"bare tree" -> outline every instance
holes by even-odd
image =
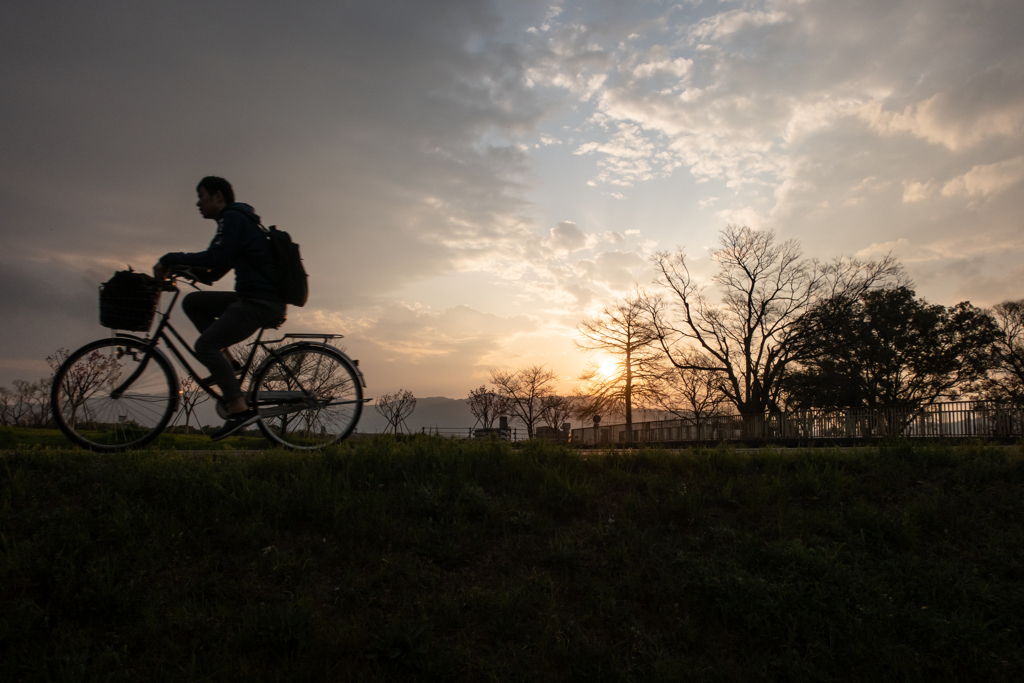
[[[81,362],[75,364],[74,368],[63,376],[62,395],[69,405],[59,407],[67,413],[66,418],[71,428],[75,427],[79,412],[95,391],[105,384],[115,384],[119,379],[123,370],[117,360],[105,355],[98,350],[83,358]],[[68,350],[61,348],[45,359],[56,372],[71,354]]]
[[[698,439],[702,438],[704,426],[714,417],[724,414],[729,401],[722,385],[723,375],[715,370],[705,369],[685,369],[670,365],[652,382],[652,390],[648,393],[651,407],[672,414],[695,428]],[[700,357],[700,353],[692,351],[679,357],[684,366],[700,368],[710,365],[709,359]]]
[[[378,413],[387,419],[388,425],[385,429],[385,434],[390,430],[397,435],[402,427],[411,433],[404,419],[413,413],[417,401],[411,391],[400,389],[393,393],[385,394],[377,398],[374,406]]]
[[[710,253],[718,268],[712,280],[721,295],[721,304],[714,303],[690,271],[683,251],[658,253],[652,258],[660,273],[659,281],[668,294],[668,300],[653,297],[646,299],[649,318],[668,361],[680,370],[700,370],[721,373],[723,392],[741,415],[756,416],[780,409],[780,392],[788,364],[796,358],[800,347],[793,328],[802,315],[822,299],[838,295],[854,296],[870,289],[906,282],[901,266],[889,256],[875,263],[840,258],[827,265],[803,258],[796,241],[777,243],[771,231],[756,231],[746,227],[729,226],[720,234],[719,247]],[[698,363],[689,352],[694,348],[703,352]]]
[[[509,411],[509,401],[507,397],[487,388],[484,384],[478,388],[470,391],[466,400],[472,414],[483,428],[490,429],[497,418],[503,415],[507,415]]]
[[[185,420],[185,433],[189,432],[190,423],[192,416],[196,414],[197,407],[209,399],[210,397],[195,381],[191,376],[186,376],[180,382],[179,391],[181,406],[179,412],[179,417],[184,414]]]
[[[13,380],[15,402],[12,407],[13,424],[21,426],[31,426],[34,421],[34,405],[33,396],[35,388],[31,382],[20,380]]]
[[[508,399],[510,413],[525,426],[529,438],[533,438],[536,425],[542,420],[544,407],[543,400],[553,395],[553,386],[558,377],[554,372],[538,364],[512,371],[500,370],[491,370],[491,380],[500,394]]]
[[[34,383],[26,380],[19,379],[12,382],[13,389],[0,388],[0,424],[5,425],[33,427],[37,428],[46,427],[51,419],[50,396],[50,387],[53,377],[45,377]]]
[[[579,335],[575,345],[588,352],[607,354],[615,359],[614,369],[610,372],[593,363],[579,378],[582,383],[579,393],[581,406],[579,412],[581,419],[598,414],[609,413],[621,414],[625,417],[627,443],[632,441],[633,407],[637,398],[643,399],[651,386],[650,380],[657,374],[652,371],[660,350],[655,345],[659,338],[657,330],[648,320],[644,303],[646,296],[643,292],[636,291],[615,305],[604,308],[598,316],[583,320],[577,328]]]
[[[541,403],[542,407],[542,418],[547,425],[556,430],[560,430],[562,425],[572,416],[576,414],[578,407],[578,399],[573,396],[556,396],[552,395],[542,399]]]
[[[0,387],[0,426],[16,426],[15,415],[15,411],[18,400],[17,393],[6,387]]]
[[[995,400],[1024,403],[1024,300],[1005,301],[993,307],[993,316],[999,329],[999,336],[994,346],[994,365],[985,384],[985,392],[988,397]]]

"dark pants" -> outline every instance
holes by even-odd
[[[244,340],[261,328],[276,327],[284,321],[286,308],[285,303],[243,298],[232,292],[219,292],[203,291],[187,294],[182,303],[182,308],[201,334],[195,344],[195,355],[209,369],[213,378],[220,387],[226,402],[242,397],[240,386],[230,362],[222,350]]]

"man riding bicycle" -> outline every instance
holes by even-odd
[[[260,413],[246,404],[235,372],[238,365],[227,350],[230,346],[246,339],[261,328],[277,327],[286,319],[286,306],[278,292],[276,284],[281,278],[280,270],[270,250],[267,237],[258,224],[259,218],[248,204],[236,203],[232,186],[224,178],[209,176],[202,179],[197,186],[197,205],[202,217],[217,221],[217,232],[208,249],[201,252],[164,254],[153,268],[155,278],[163,280],[174,266],[186,266],[209,270],[209,277],[203,283],[211,284],[233,269],[235,273],[235,292],[192,292],[183,299],[182,308],[201,334],[195,344],[195,355],[211,371],[210,381],[221,388],[228,413],[224,426],[211,436],[213,440],[220,440],[257,421]]]

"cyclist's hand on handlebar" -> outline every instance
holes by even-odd
[[[161,281],[166,279],[169,273],[169,268],[158,261],[153,267],[153,274],[156,279]]]
[[[208,285],[213,283],[209,276],[210,270],[205,268],[190,266],[179,265],[171,267],[170,272],[174,276],[191,281],[192,283],[199,282]]]

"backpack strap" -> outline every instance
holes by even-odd
[[[261,229],[267,237],[269,241],[271,229],[264,226],[257,215],[246,209],[236,206],[224,209],[224,211],[236,211],[247,217]],[[278,296],[282,296],[283,303],[283,297],[280,292],[280,284],[256,263],[252,263],[252,266],[269,281],[278,292]]]

